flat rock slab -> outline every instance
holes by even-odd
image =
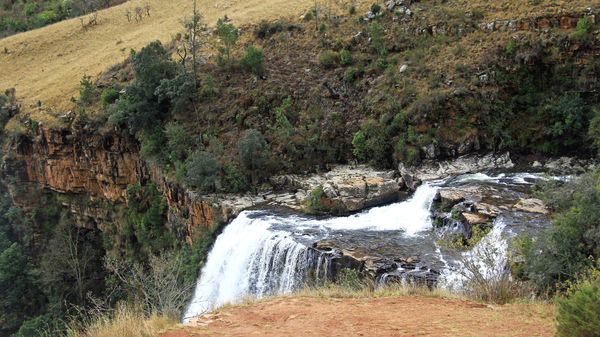
[[[547,214],[549,213],[547,207],[542,200],[533,198],[531,199],[521,199],[518,203],[513,206],[513,210],[532,213]]]

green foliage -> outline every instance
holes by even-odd
[[[341,53],[340,51],[340,64],[344,66],[348,66],[352,64],[352,56],[350,56],[350,52],[345,49],[342,49]]]
[[[385,57],[387,54],[387,50],[383,44],[382,39],[382,37],[383,27],[379,26],[376,20],[371,23],[370,29],[371,35],[371,47],[377,51],[381,57]]]
[[[534,194],[555,210],[554,218],[550,230],[539,235],[536,241],[529,239],[523,240],[522,251],[526,261],[523,265],[523,276],[533,281],[542,289],[551,288],[560,283],[575,279],[577,275],[591,266],[590,256],[596,259],[600,256],[600,232],[599,228],[600,220],[600,194],[598,173],[585,173],[580,176],[571,178],[566,184],[552,179],[539,179],[534,186]]]
[[[356,12],[356,6],[352,5],[349,8],[349,13],[350,15],[354,15]]]
[[[134,54],[132,60],[136,83],[146,92],[153,94],[164,79],[169,79],[173,78],[176,72],[174,63],[170,61],[170,57],[169,53],[162,45],[160,41],[155,41],[144,47],[141,51]]]
[[[169,99],[172,104],[174,112],[186,102],[193,102],[197,94],[196,85],[194,81],[193,75],[187,72],[178,73],[173,79],[166,78],[161,80],[160,85],[155,89],[155,94],[159,99],[165,101]]]
[[[239,166],[233,163],[228,163],[223,168],[224,173],[223,180],[223,186],[224,190],[231,192],[241,192],[246,191],[249,187],[248,179],[246,177],[240,169]]]
[[[320,33],[324,33],[326,31],[326,27],[327,28],[325,23],[323,22],[319,25],[319,29],[318,29]]]
[[[185,125],[180,124],[176,122],[169,122],[165,127],[164,133],[167,138],[167,147],[168,155],[171,161],[175,162],[184,160],[188,150],[191,145],[191,141],[188,136],[185,129]]]
[[[578,145],[581,141],[586,130],[587,124],[586,117],[584,111],[584,104],[578,93],[574,92],[565,92],[563,96],[556,106],[551,106],[548,110],[550,117],[549,126],[546,132],[552,137],[552,141],[562,146],[569,147]]]
[[[371,164],[387,165],[387,161],[386,156],[389,149],[389,139],[386,134],[383,123],[379,123],[374,120],[369,120],[361,125],[361,129],[354,136],[352,143],[354,147],[354,153],[357,158],[362,161],[365,161]]]
[[[557,333],[558,336],[596,336],[600,330],[600,286],[596,283],[591,283],[585,285],[579,290],[568,297],[562,298],[558,298]]]
[[[342,289],[346,289],[352,291],[359,291],[365,288],[365,284],[360,278],[360,274],[358,270],[349,268],[343,268],[338,276],[338,284]]]
[[[240,153],[240,160],[242,165],[247,169],[255,170],[263,166],[269,155],[269,147],[262,135],[259,131],[252,129],[246,131],[238,141],[238,149]]]
[[[224,67],[232,62],[230,56],[232,48],[234,47],[237,41],[238,37],[238,32],[233,24],[223,24],[218,29],[220,38],[224,45],[224,47],[219,47],[219,58],[218,62],[220,66]],[[222,59],[224,54],[227,58],[226,62]]]
[[[119,92],[118,87],[109,87],[104,89],[101,96],[101,100],[102,106],[106,109],[109,105],[114,103],[119,97]]]
[[[307,213],[312,214],[322,214],[330,209],[322,203],[322,199],[325,195],[323,190],[323,186],[319,184],[319,186],[312,190],[310,196],[307,201]]]
[[[160,161],[165,158],[164,149],[165,135],[162,127],[156,125],[152,131],[144,133],[139,133],[138,138],[141,142],[140,153],[143,160],[147,161],[152,159]]]
[[[36,289],[29,281],[29,276],[31,269],[28,264],[28,258],[24,249],[19,243],[15,242],[9,247],[3,250],[0,254],[0,310],[3,314],[0,317],[0,330],[8,330],[18,328],[25,319],[23,308],[29,308],[33,305],[32,301],[35,297]]]
[[[516,48],[516,44],[514,40],[512,39],[510,39],[506,48],[507,55],[508,54],[513,54],[515,52]]]
[[[123,234],[128,237],[132,245],[129,249],[130,253],[139,254],[138,259],[145,259],[147,253],[157,252],[172,249],[178,244],[173,233],[169,231],[166,225],[167,219],[166,215],[167,207],[167,203],[157,186],[150,182],[147,186],[143,187],[136,185],[129,185],[127,189],[127,203],[129,209],[126,218],[126,224],[123,230]]]
[[[93,95],[95,91],[95,88],[93,84],[90,80],[91,80],[91,76],[84,75],[80,81],[79,94],[80,94],[79,103],[83,106],[88,105],[91,101]]]
[[[264,70],[264,58],[263,51],[254,47],[254,46],[250,45],[247,50],[246,54],[240,59],[239,64],[241,68],[247,71],[251,71],[254,75],[259,76],[263,74]]]
[[[135,83],[126,87],[126,96],[119,99],[108,109],[110,114],[109,123],[128,130],[129,134],[134,135],[141,130],[150,133],[158,127],[162,128],[160,124],[170,107],[170,99],[173,99],[176,107],[195,93],[195,89],[190,89],[189,77],[183,74],[175,78],[176,71],[174,62],[170,61],[168,52],[164,49],[159,41],[155,41],[143,48],[140,52],[132,53],[132,60],[135,77]]]
[[[576,41],[585,41],[588,39],[589,31],[591,30],[592,26],[590,20],[587,15],[585,13],[584,17],[579,20],[576,29],[576,31],[570,34],[569,38]]]
[[[310,11],[305,14],[304,19],[305,21],[309,21],[312,20],[314,15],[313,15],[312,11]]]
[[[352,141],[352,145],[354,146],[354,154],[359,160],[363,161],[367,159],[366,138],[364,134],[361,130],[360,130],[355,133],[355,134]]]
[[[588,134],[591,138],[593,142],[593,143],[592,147],[596,148],[598,151],[598,156],[600,156],[600,110],[596,109],[593,109],[593,116],[591,120],[590,121],[589,129],[588,130]]]
[[[212,192],[215,188],[215,182],[218,180],[220,172],[220,165],[216,159],[209,153],[202,151],[197,151],[190,156],[186,162],[186,169],[187,175],[186,180],[189,185],[199,187],[203,193]]]
[[[377,3],[373,3],[370,8],[372,13],[375,14],[379,13],[381,10],[381,6]]]
[[[279,124],[279,128],[276,129],[277,136],[284,140],[288,140],[292,137],[293,131],[293,127],[287,118],[285,112],[284,108],[276,108],[275,111],[276,122]]]

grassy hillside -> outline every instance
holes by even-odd
[[[76,95],[81,77],[84,73],[95,77],[109,66],[123,61],[128,55],[130,48],[138,50],[152,41],[159,40],[167,42],[179,32],[183,31],[180,21],[192,15],[193,1],[157,1],[135,0],[98,12],[98,24],[85,29],[77,18],[57,23],[53,25],[19,34],[0,40],[0,67],[2,74],[0,81],[0,88],[6,89],[15,88],[21,104],[25,107],[40,100],[45,107],[54,107],[53,111],[64,113],[71,109],[69,98]],[[241,26],[257,22],[265,18],[273,18],[288,15],[298,16],[310,7],[311,0],[303,0],[291,2],[282,0],[266,1],[198,1],[198,9],[204,16],[207,23],[214,25],[217,19],[227,15],[236,25]],[[126,15],[127,10],[134,11],[134,7],[143,7],[150,4],[150,17],[146,16],[139,22],[128,22]],[[37,119],[43,122],[47,117],[43,114]],[[85,16],[84,24],[89,22],[89,16]],[[125,53],[121,52],[124,47]]]

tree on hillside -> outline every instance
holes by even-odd
[[[252,129],[245,132],[238,142],[238,148],[240,152],[240,158],[242,165],[248,169],[254,170],[263,166],[269,156],[268,145],[259,131]]]
[[[218,48],[220,55],[218,61],[220,66],[226,65],[223,59],[223,55],[226,55],[227,59],[227,64],[231,64],[231,60],[230,53],[231,55],[231,50],[235,45],[238,39],[237,30],[233,24],[224,24],[219,27],[219,36],[224,44],[224,46]]]
[[[185,70],[186,66],[185,62],[189,52],[192,59],[192,70],[194,87],[198,90],[197,70],[198,62],[197,57],[202,47],[207,44],[208,38],[207,25],[205,24],[203,15],[198,12],[196,2],[195,0],[191,19],[185,19],[181,22],[186,31],[184,38],[183,51],[177,50],[177,51],[182,60],[183,65]]]

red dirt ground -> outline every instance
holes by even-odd
[[[157,337],[221,336],[247,336],[251,335],[282,336],[552,336],[555,331],[553,314],[551,308],[538,305],[526,305],[522,304],[495,306],[456,300],[450,300],[412,296],[363,299],[344,299],[305,297],[279,297],[262,302],[220,309],[178,329],[162,333]]]

